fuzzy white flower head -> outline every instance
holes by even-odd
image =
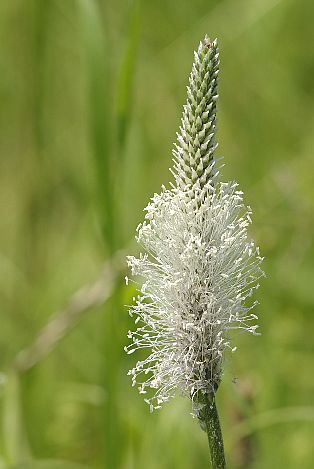
[[[158,408],[179,390],[194,401],[201,394],[215,393],[221,380],[223,357],[226,349],[236,351],[230,340],[230,331],[238,329],[256,334],[256,316],[250,312],[256,303],[248,300],[258,285],[257,280],[263,273],[260,267],[261,259],[258,249],[248,237],[247,229],[251,221],[251,209],[243,204],[243,194],[234,182],[219,183],[213,154],[217,144],[213,141],[216,115],[215,105],[217,96],[218,52],[216,40],[211,44],[206,37],[196,53],[188,89],[188,101],[184,109],[181,132],[175,152],[175,163],[173,171],[177,184],[170,190],[163,188],[161,194],[155,194],[146,210],[146,220],[138,228],[137,239],[146,252],[138,257],[127,257],[133,275],[142,277],[143,283],[134,305],[130,307],[130,315],[136,317],[137,330],[129,331],[130,345],[125,348],[129,354],[139,349],[147,349],[147,354],[129,373],[143,395],[151,388],[155,391],[145,399],[152,410]]]

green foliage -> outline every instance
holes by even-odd
[[[224,176],[238,180],[254,211],[253,235],[265,256],[266,279],[258,294],[262,337],[238,336],[238,350],[227,365],[218,398],[230,469],[246,468],[259,469],[312,469],[314,460],[313,373],[313,308],[314,250],[312,236],[314,227],[313,148],[314,143],[313,26],[314,5],[312,1],[248,0],[140,1],[103,0],[1,0],[0,5],[0,189],[1,205],[0,228],[1,362],[0,389],[0,469],[74,469],[85,468],[158,469],[207,467],[207,439],[190,416],[190,403],[178,397],[160,412],[150,415],[126,375],[132,360],[123,352],[130,323],[125,306],[134,294],[134,286],[124,287],[122,272],[110,301],[89,311],[46,358],[27,371],[13,371],[17,353],[33,342],[39,330],[80,286],[96,279],[104,261],[126,245],[131,255],[130,243],[148,198],[167,180],[170,155],[186,92],[187,78],[193,58],[192,53],[205,33],[219,40],[221,56],[218,115],[218,153],[225,156]]]

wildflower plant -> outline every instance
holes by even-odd
[[[243,203],[243,195],[236,182],[221,182],[215,151],[217,147],[216,138],[216,108],[218,96],[217,90],[219,67],[219,53],[216,39],[212,43],[206,36],[194,54],[194,60],[187,90],[187,102],[184,106],[180,129],[173,153],[173,166],[171,170],[175,180],[168,189],[163,186],[160,194],[155,194],[146,208],[145,221],[137,227],[137,239],[144,251],[137,257],[128,256],[128,263],[134,276],[142,278],[139,293],[128,313],[134,318],[138,328],[128,333],[130,343],[125,350],[130,354],[139,349],[148,351],[129,373],[152,411],[159,408],[179,391],[192,400],[192,411],[208,434],[213,468],[225,468],[224,451],[218,415],[215,403],[215,394],[221,381],[225,351],[235,352],[236,348],[232,342],[232,331],[239,330],[257,334],[257,316],[250,312],[256,303],[249,300],[263,273],[260,267],[262,260],[258,249],[248,235],[248,228],[251,222],[251,209]]]

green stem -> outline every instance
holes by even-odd
[[[219,417],[215,401],[215,397],[212,393],[212,395],[205,396],[203,401],[205,405],[201,411],[200,416],[202,427],[207,432],[209,446],[212,469],[226,469],[226,466],[223,440]]]

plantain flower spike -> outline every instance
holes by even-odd
[[[135,318],[136,329],[127,333],[131,343],[125,348],[128,355],[142,348],[141,358],[129,374],[152,411],[159,408],[179,391],[193,401],[193,414],[197,416],[202,396],[213,395],[218,388],[222,375],[224,354],[228,350],[234,352],[237,348],[231,343],[232,331],[239,330],[257,334],[256,316],[251,311],[257,302],[249,301],[254,289],[258,288],[258,280],[263,274],[260,265],[263,259],[247,231],[251,221],[251,209],[243,203],[243,193],[238,188],[236,182],[221,182],[214,155],[217,145],[215,138],[216,130],[216,112],[219,65],[219,52],[216,39],[211,42],[206,36],[194,54],[194,60],[187,90],[187,102],[183,109],[182,122],[173,153],[174,166],[171,170],[175,181],[168,190],[163,186],[160,194],[155,194],[146,208],[145,221],[138,226],[136,238],[144,250],[138,258],[130,256],[128,262],[133,276],[141,278],[138,294],[129,310],[129,314]]]

